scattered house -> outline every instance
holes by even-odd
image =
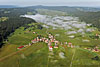
[[[30,42],[35,43],[37,42],[37,41],[36,37],[35,39]]]
[[[49,40],[48,46],[51,46],[51,42]]]
[[[65,45],[69,43],[65,42]]]
[[[68,43],[68,47],[71,47],[72,43],[70,43],[72,42]]]
[[[46,38],[45,43],[48,43],[48,39],[47,40]]]
[[[40,38],[38,37],[36,39],[38,43],[40,40]]]
[[[25,47],[23,46],[21,46],[16,49],[21,49]]]
[[[49,38],[51,39],[55,38],[51,35],[49,35]]]
[[[98,36],[98,34],[95,35]]]
[[[100,52],[100,51],[97,46],[93,49],[91,48],[83,48],[93,52]]]
[[[49,46],[49,51],[53,51],[53,47],[51,46]]]
[[[45,42],[46,38],[42,38],[42,41]]]
[[[44,40],[40,39],[40,43],[41,42]]]
[[[100,39],[99,38],[99,35],[97,33],[95,36],[96,40]]]
[[[55,43],[59,44],[58,43],[60,42],[56,40],[55,39]]]
[[[50,39],[51,42],[54,42],[54,39]]]
[[[99,52],[100,50],[96,48],[95,49],[94,47],[93,52]]]
[[[89,50],[89,51],[93,50],[90,48],[83,48]]]
[[[36,32],[33,32],[34,35]]]
[[[99,48],[97,45],[95,48]]]
[[[54,48],[58,48],[58,45],[55,45]]]

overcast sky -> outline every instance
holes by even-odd
[[[24,6],[28,6],[41,5],[54,6],[87,6],[100,7],[100,0],[0,0],[0,5],[15,5]]]

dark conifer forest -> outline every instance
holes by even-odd
[[[1,8],[0,11],[0,19],[1,17],[5,17],[9,18],[5,21],[0,21],[0,47],[1,47],[3,43],[1,43],[5,40],[7,40],[7,36],[8,36],[12,33],[18,28],[22,26],[27,26],[27,24],[28,24],[36,21],[33,20],[28,18],[20,17],[20,15],[23,15],[28,13],[26,12],[30,12],[30,11],[35,13],[37,11],[33,10],[24,8],[3,8],[5,9]]]

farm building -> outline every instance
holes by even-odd
[[[25,47],[23,46],[21,46],[16,49],[21,49]]]

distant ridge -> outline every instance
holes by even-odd
[[[0,8],[17,8],[19,6],[11,5],[0,5]]]

